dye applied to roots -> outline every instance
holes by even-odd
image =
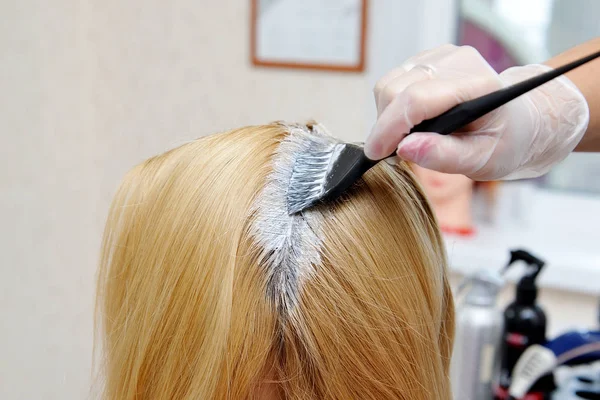
[[[263,190],[255,204],[256,218],[253,227],[253,235],[263,250],[262,263],[267,269],[267,295],[273,301],[279,312],[285,315],[289,314],[297,303],[301,284],[312,272],[313,266],[320,263],[320,242],[319,223],[320,213],[312,209],[292,215],[288,215],[288,192],[294,166],[298,156],[314,149],[335,146],[339,142],[325,133],[320,126],[290,125],[286,127],[290,133],[283,139],[273,157],[273,169],[266,182]]]

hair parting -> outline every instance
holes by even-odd
[[[321,125],[280,124],[289,133],[283,138],[273,156],[271,173],[267,176],[265,184],[252,209],[255,215],[252,231],[252,235],[262,249],[260,263],[264,266],[267,276],[267,296],[274,304],[280,316],[284,317],[290,314],[298,302],[300,286],[313,272],[313,267],[321,262],[320,250],[321,242],[320,220],[323,214],[313,209],[292,215],[288,215],[287,196],[293,169],[297,155],[326,147],[333,147],[340,142],[328,135]]]

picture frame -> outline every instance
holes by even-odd
[[[251,20],[250,49],[252,65],[259,67],[285,68],[345,72],[363,72],[365,68],[368,0],[337,0],[324,2],[320,0],[251,0]]]

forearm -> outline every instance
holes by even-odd
[[[583,138],[574,151],[587,152],[600,152],[600,57],[566,74],[566,75],[579,89],[587,100],[590,113],[590,118],[587,130]],[[545,62],[546,65],[555,68],[595,52],[600,51],[600,37],[575,47]]]

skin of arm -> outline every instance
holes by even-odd
[[[583,152],[600,152],[600,58],[598,58],[566,74],[566,75],[580,90],[588,102],[590,117],[588,128],[583,138],[574,151]],[[555,68],[590,54],[600,51],[600,37],[598,37],[564,52],[552,58],[543,64]]]

